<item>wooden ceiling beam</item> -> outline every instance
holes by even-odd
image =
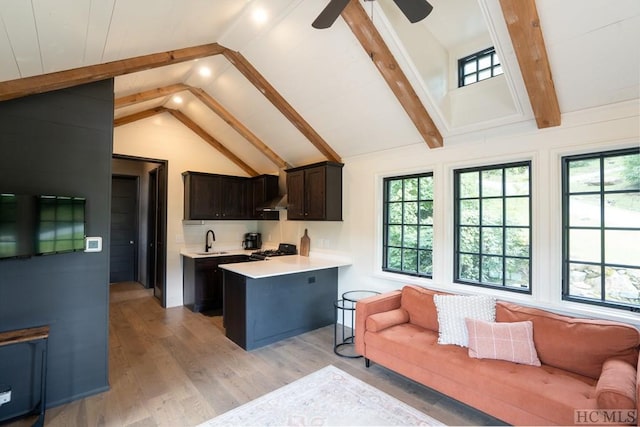
[[[244,138],[248,141],[281,169],[285,169],[292,166],[288,164],[269,147],[237,119],[217,101],[201,88],[189,87],[189,91],[211,110],[215,113]]]
[[[115,99],[115,108],[121,108],[183,91],[189,91],[208,108],[221,118],[262,153],[271,161],[281,169],[285,169],[291,167],[286,161],[279,156],[259,138],[246,127],[217,101],[202,89],[183,84],[175,84],[169,86],[161,87]],[[128,122],[135,121],[135,118]]]
[[[169,96],[179,92],[190,90],[190,86],[180,83],[167,86],[156,88],[122,97],[114,99],[114,108],[116,109],[121,108],[143,102],[155,99],[160,97]]]
[[[0,101],[61,89],[111,78],[131,73],[174,64],[223,53],[226,49],[217,43],[203,45],[146,55],[73,69],[7,81],[0,82]]]
[[[252,168],[227,148],[220,142],[183,113],[181,111],[172,109],[165,109],[172,115],[209,144],[242,169],[252,177],[260,174]]]
[[[538,128],[545,128],[561,125],[561,114],[548,59],[544,40],[536,7],[535,0],[500,0],[502,10],[512,42],[534,114]]]
[[[114,127],[125,125],[136,121],[148,118],[168,111],[165,107],[154,107],[156,108],[149,109],[121,117],[114,120]]]
[[[392,53],[362,7],[359,1],[350,1],[341,14],[362,46],[370,57],[392,91],[414,124],[426,143],[431,148],[438,148],[443,146],[443,138],[438,129],[395,59]]]
[[[224,55],[240,73],[244,75],[272,104],[313,144],[328,160],[336,162],[341,162],[341,158],[332,148],[311,126],[279,93],[240,53],[226,49]]]

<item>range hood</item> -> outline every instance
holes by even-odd
[[[277,211],[286,210],[288,203],[288,199],[286,194],[275,197],[262,205],[257,207],[257,211]]]

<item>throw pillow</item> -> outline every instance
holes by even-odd
[[[603,365],[602,372],[596,386],[596,400],[600,409],[636,409],[636,380],[637,376],[636,369],[631,365],[619,359],[607,359]]]
[[[465,319],[469,337],[469,356],[473,358],[486,359],[496,359],[536,366],[541,366],[533,340],[533,325],[532,321],[512,322],[486,322],[474,319]]]
[[[468,343],[468,338],[467,329],[465,323],[465,318],[479,319],[491,322],[495,321],[495,309],[496,301],[493,297],[483,296],[449,295],[434,295],[433,299],[436,306],[439,326],[439,333],[438,344],[452,344],[467,347]]]

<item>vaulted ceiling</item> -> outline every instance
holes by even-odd
[[[560,125],[564,114],[640,99],[640,2],[636,0],[430,0],[435,10],[422,22],[410,24],[391,0],[352,2],[330,29],[316,30],[310,25],[328,1],[290,0],[5,0],[0,3],[0,101],[54,88],[115,75],[116,127],[136,121],[154,125],[154,116],[165,115],[194,131],[251,175],[325,159],[334,160],[421,142],[427,151],[511,129],[541,129]],[[457,58],[495,45],[506,74],[463,88],[457,88]]]

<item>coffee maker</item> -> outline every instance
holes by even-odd
[[[247,249],[254,250],[260,249],[262,244],[261,237],[261,233],[246,233],[243,240],[242,245],[243,249]]]

